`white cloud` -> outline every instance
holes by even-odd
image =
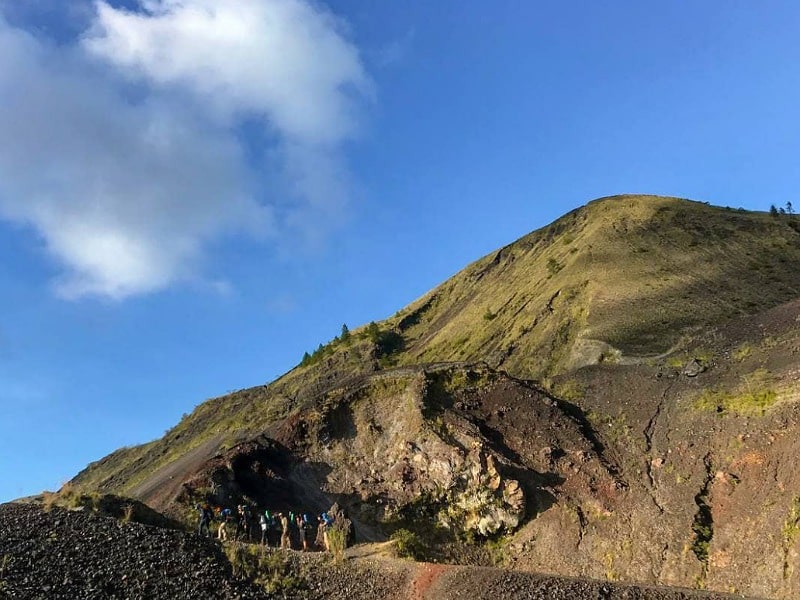
[[[332,15],[301,0],[143,0],[144,14],[114,8],[102,0],[98,2],[98,19],[83,43],[91,52],[156,84],[186,87],[224,114],[251,113],[262,117],[294,143],[315,144],[337,143],[352,133],[356,124],[352,101],[352,94],[369,92],[369,84],[355,48],[340,35],[341,25]]]
[[[368,93],[369,84],[354,47],[340,35],[340,24],[329,14],[297,0],[144,0],[141,12],[126,12],[99,1],[95,22],[78,47],[56,46],[0,22],[0,217],[29,224],[40,234],[47,248],[66,268],[56,287],[66,297],[97,295],[118,298],[158,290],[175,282],[198,277],[206,244],[222,235],[238,232],[281,235],[289,228],[310,233],[324,227],[346,202],[348,185],[338,145],[357,130],[353,93]],[[285,181],[263,181],[269,168],[257,169],[247,159],[241,128],[243,121],[260,123],[273,145],[267,151],[280,154]],[[270,195],[267,188],[289,190],[280,198]]]

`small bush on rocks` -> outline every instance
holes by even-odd
[[[332,553],[335,562],[340,563],[344,560],[344,553],[347,543],[348,530],[337,522],[330,527],[327,532],[330,552]]]
[[[425,556],[425,552],[424,545],[417,535],[407,529],[397,529],[391,536],[391,540],[395,542],[395,546],[398,556],[405,558],[410,558],[414,560],[424,560]]]
[[[255,583],[264,587],[268,593],[282,595],[303,589],[305,585],[304,578],[296,573],[291,562],[286,554],[280,551],[267,549],[259,546],[237,542],[225,543],[225,554],[231,564],[233,575],[237,578]]]
[[[130,503],[123,505],[123,511],[122,522],[127,523],[131,521],[133,517],[135,509],[134,505]]]

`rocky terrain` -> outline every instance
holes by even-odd
[[[193,598],[248,599],[287,598],[299,600],[367,600],[386,599],[407,600],[476,598],[538,600],[722,600],[731,596],[682,590],[655,589],[485,569],[414,563],[395,559],[352,558],[340,564],[333,564],[329,555],[270,550],[262,553],[278,557],[282,572],[295,574],[272,593],[243,579],[218,543],[195,535],[133,523],[125,523],[87,511],[69,511],[56,507],[47,512],[37,505],[0,504],[0,599],[171,599]]]
[[[125,523],[87,511],[68,511],[57,506],[48,512],[36,505],[4,504],[0,506],[0,597],[12,599],[107,599],[140,598],[172,600],[179,598],[264,599],[269,597],[262,588],[236,580],[232,574],[231,566],[218,546],[209,540],[177,531],[133,523]]]
[[[673,198],[622,196],[597,200],[479,260],[393,316],[346,332],[304,357],[298,366],[275,381],[204,402],[159,440],[118,451],[90,465],[71,482],[77,488],[138,498],[177,521],[191,522],[195,502],[317,512],[339,502],[354,522],[358,541],[378,542],[402,536],[417,559],[473,566],[500,564],[508,569],[620,582],[705,589],[779,599],[800,597],[800,480],[795,466],[800,452],[800,218],[720,208]]]

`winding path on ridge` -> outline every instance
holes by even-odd
[[[364,576],[386,581],[400,577],[406,581],[405,588],[398,590],[390,596],[381,596],[395,600],[501,600],[507,598],[518,600],[742,600],[744,596],[679,588],[644,586],[577,578],[551,576],[534,573],[504,570],[499,568],[462,566],[428,563],[417,563],[393,557],[393,542],[376,544],[361,544],[347,549],[347,563],[364,567],[358,571]],[[328,590],[331,598],[340,598],[334,590]]]

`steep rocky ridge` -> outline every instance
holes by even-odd
[[[627,196],[598,200],[475,263],[393,317],[328,344],[321,353],[269,385],[248,389],[204,403],[159,441],[119,451],[91,465],[74,479],[77,485],[133,495],[180,518],[196,498],[232,503],[245,499],[261,506],[324,508],[336,499],[350,510],[360,539],[383,539],[399,526],[429,533],[427,552],[444,560],[483,562],[498,557],[513,568],[627,581],[693,586],[777,598],[799,596],[797,533],[800,529],[800,482],[795,474],[797,427],[797,352],[800,347],[800,237],[794,216],[779,218],[668,198]]]

